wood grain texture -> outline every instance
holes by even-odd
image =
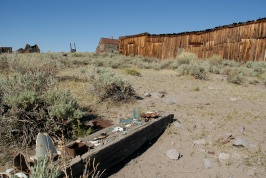
[[[227,25],[203,31],[187,32],[176,34],[168,34],[152,35],[148,33],[144,33],[135,35],[119,37],[119,52],[124,55],[137,55],[145,57],[164,59],[172,59],[177,57],[179,49],[183,49],[185,51],[195,53],[200,58],[208,58],[214,54],[218,54],[224,58],[241,62],[252,61],[265,61],[266,39],[266,18],[242,23]]]

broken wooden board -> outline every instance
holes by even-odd
[[[67,168],[67,172],[74,177],[79,177],[79,175],[83,174],[84,164],[90,159],[90,165],[94,164],[92,163],[95,158],[95,166],[98,162],[99,164],[97,171],[102,171],[106,169],[109,169],[123,160],[141,147],[144,143],[157,137],[164,131],[168,124],[172,122],[174,115],[170,114],[168,115],[159,117],[155,119],[152,119],[147,122],[143,122],[143,124],[135,127],[134,129],[127,133],[119,132],[114,132],[112,131],[115,126],[111,126],[86,137],[81,139],[82,142],[87,142],[96,138],[103,133],[107,133],[112,141],[102,144],[98,146],[93,149],[89,149],[89,151],[84,154],[80,156],[79,155],[80,159],[73,159]],[[68,144],[69,146],[75,142],[72,142]],[[64,177],[63,174],[58,177]],[[102,143],[105,141],[101,141]]]

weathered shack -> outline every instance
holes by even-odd
[[[119,40],[110,38],[101,38],[97,47],[96,50],[97,53],[110,52],[118,52]]]
[[[174,34],[155,34],[143,33],[135,35],[119,37],[119,52],[124,55],[137,55],[145,57],[164,59],[168,59],[175,58],[180,52],[185,51],[195,53],[200,58],[207,58],[215,54],[221,55],[225,59],[232,59],[238,61],[266,61],[266,18],[262,18],[254,21],[251,21],[236,23],[229,25],[221,26],[201,31],[186,32]]]
[[[12,47],[0,47],[0,54],[5,53],[12,53]]]
[[[18,49],[17,52],[20,53],[40,53],[40,49],[37,44],[36,44],[32,46],[31,46],[28,44],[27,43],[24,49],[22,48]]]

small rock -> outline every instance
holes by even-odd
[[[219,153],[218,158],[220,161],[226,160],[230,159],[230,155],[226,153]]]
[[[210,160],[208,159],[203,159],[203,161],[205,169],[208,169],[212,167],[212,164]]]
[[[85,126],[90,127],[94,127],[94,123],[91,121],[85,121],[84,124]]]
[[[249,176],[255,176],[256,174],[255,170],[253,169],[248,169],[247,174]]]
[[[7,173],[11,174],[14,173],[15,169],[14,168],[10,168],[6,170],[6,174]]]
[[[242,138],[238,138],[234,140],[236,141],[233,142],[233,146],[240,147],[246,147],[247,148],[248,147],[248,143],[246,139]]]
[[[16,172],[15,177],[23,178],[27,178],[29,177],[25,174],[20,172],[18,173],[17,174]]]
[[[173,147],[175,144],[175,142],[172,141],[171,144]]]
[[[245,127],[243,126],[241,126],[239,130],[242,135],[245,129]]]
[[[240,98],[230,98],[230,101],[235,101],[240,100]]]
[[[206,140],[204,139],[198,139],[200,140],[191,141],[195,144],[200,145],[205,145],[206,144]]]
[[[171,150],[167,150],[166,153],[166,154],[170,159],[177,160],[180,158],[180,153],[175,149],[169,149]]]
[[[183,126],[179,123],[181,122],[176,121],[173,123],[175,127],[180,128]]]
[[[151,94],[149,93],[144,92],[144,96],[147,97],[151,97]]]

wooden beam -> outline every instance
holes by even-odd
[[[152,119],[148,122],[143,122],[143,124],[138,126],[132,131],[124,135],[121,133],[113,133],[115,134],[119,134],[119,137],[111,142],[100,146],[93,149],[84,154],[80,157],[73,158],[75,159],[67,168],[69,175],[73,175],[73,177],[77,177],[83,173],[84,165],[89,158],[91,160],[90,165],[92,165],[92,162],[95,158],[95,164],[99,163],[99,166],[97,170],[102,171],[106,169],[109,169],[123,160],[141,147],[144,143],[157,137],[164,131],[168,124],[172,122],[174,115],[169,113],[169,115],[160,117],[155,119]],[[111,126],[95,133],[85,138],[81,139],[84,142],[91,140],[98,137],[101,133],[110,131],[115,126]],[[64,177],[63,173],[58,177]],[[70,145],[74,143],[74,142],[67,144]]]

